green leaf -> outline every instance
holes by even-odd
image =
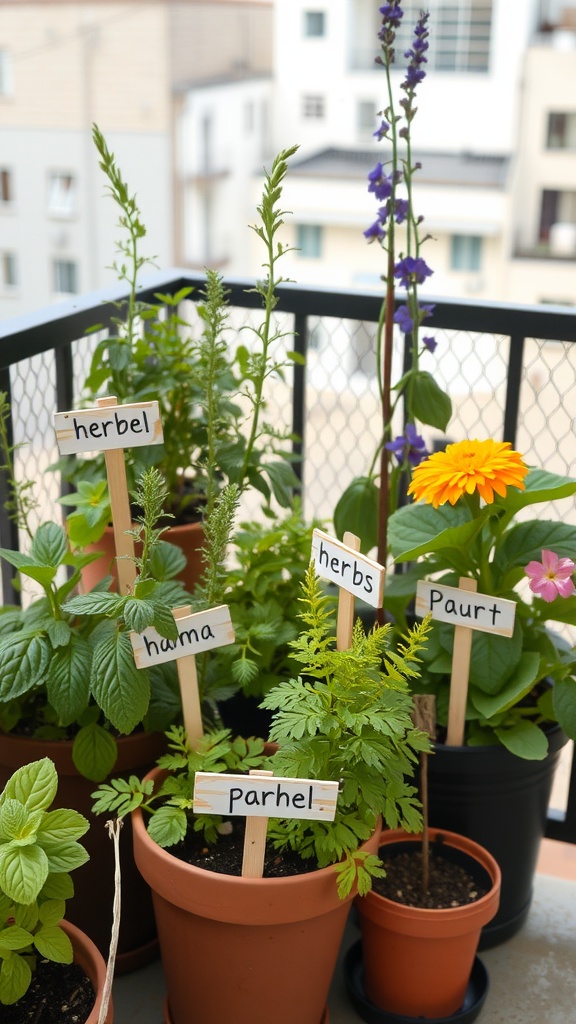
[[[113,593],[97,591],[91,591],[90,593],[74,597],[64,605],[64,610],[70,614],[79,615],[100,615],[114,617],[120,614],[124,603],[124,599],[118,595]]]
[[[471,686],[470,697],[473,705],[482,716],[488,719],[507,710],[514,705],[531,690],[537,678],[540,660],[539,655],[534,652],[525,652],[521,655],[518,667],[511,677],[507,679],[502,688],[493,694],[488,694]]]
[[[452,415],[452,404],[450,398],[439,386],[432,375],[427,371],[419,371],[411,375],[411,419],[415,419],[426,425],[432,426],[442,431],[446,429]]]
[[[554,551],[558,556],[572,558],[576,550],[576,527],[566,522],[538,520],[519,523],[510,529],[499,546],[496,556],[496,565],[507,569],[517,566],[525,566],[531,560],[541,561],[543,548]]]
[[[45,813],[37,833],[38,839],[42,844],[46,842],[57,843],[61,841],[76,840],[86,834],[90,826],[88,820],[81,814],[75,810],[66,808],[60,808]]]
[[[72,898],[74,894],[74,887],[72,879],[70,875],[66,873],[55,874],[49,875],[40,893],[40,898],[59,900],[67,900]]]
[[[37,685],[44,675],[51,655],[51,648],[48,642],[36,632],[22,632],[5,638],[0,641],[0,701],[5,702],[22,696]]]
[[[487,694],[496,695],[503,685],[517,669],[522,653],[523,632],[517,621],[512,638],[494,634],[475,631],[472,643],[472,651],[470,667],[470,684]]]
[[[46,676],[46,686],[48,699],[56,711],[61,725],[67,726],[78,719],[88,704],[90,692],[90,681],[92,650],[87,642],[77,635],[73,634],[68,645],[60,648],[53,655]]]
[[[71,871],[81,866],[89,860],[89,855],[85,848],[79,843],[75,842],[66,842],[58,841],[57,843],[51,844],[46,843],[43,851],[48,859],[48,866],[50,871],[58,873]]]
[[[508,488],[505,498],[497,498],[495,503],[504,506],[506,510],[515,514],[521,509],[529,505],[546,501],[555,501],[576,494],[576,480],[571,478],[554,474],[542,469],[531,469],[524,480],[525,487],[524,491],[514,488]]]
[[[43,925],[57,925],[64,918],[65,912],[65,900],[49,899],[42,903],[39,908],[39,919]]]
[[[133,598],[129,598],[124,607],[124,617],[127,629],[137,633],[141,633],[147,628],[153,624],[154,618],[154,606],[152,601],[148,600]]]
[[[13,1005],[28,991],[32,976],[31,968],[25,958],[16,954],[7,959],[0,961],[0,1003],[7,1005]]]
[[[181,549],[175,545],[163,540],[162,539],[154,549],[150,561],[150,571],[155,580],[161,581],[173,579],[186,567],[186,558]]]
[[[93,657],[91,689],[96,702],[116,729],[123,733],[130,733],[142,721],[148,708],[150,692],[149,681],[146,672],[136,668],[132,646],[126,634],[119,632],[95,646]]]
[[[109,732],[96,722],[81,727],[74,740],[72,752],[73,761],[78,771],[84,776],[94,782],[101,782],[112,772],[118,756],[116,742]]]
[[[151,818],[148,824],[148,831],[151,838],[163,848],[174,845],[182,840],[186,834],[188,821],[185,812],[181,809],[164,805],[159,808]]]
[[[424,554],[449,548],[455,548],[465,552],[482,528],[483,516],[472,519],[470,512],[464,505],[443,505],[436,509],[431,505],[422,502],[400,507],[390,518],[388,535],[392,553],[396,561],[410,561]]]
[[[359,537],[361,542],[361,551],[366,553],[376,546],[378,541],[378,524],[379,490],[373,478],[363,477],[358,477],[349,485],[341,496],[335,508],[333,518],[334,526],[337,537],[342,540],[345,532],[349,531]]]
[[[556,681],[553,688],[553,705],[555,714],[559,723],[567,735],[572,739],[576,739],[576,678],[569,677],[564,679]]]
[[[66,532],[62,527],[52,522],[46,522],[41,524],[35,532],[30,551],[30,555],[36,564],[56,568],[60,565],[68,549],[68,540]]]
[[[37,897],[48,875],[49,867],[47,855],[39,846],[33,845],[22,847],[15,847],[10,844],[0,846],[0,888],[11,898],[20,903],[28,904],[33,902]]]
[[[279,504],[283,508],[289,508],[292,502],[293,493],[294,489],[300,486],[300,482],[289,462],[285,461],[277,461],[263,464],[260,471],[267,474],[269,478],[273,494]]]
[[[49,621],[47,631],[50,642],[53,648],[64,646],[69,643],[71,634],[70,626],[62,619]]]
[[[509,728],[496,728],[495,733],[499,739],[508,750],[519,757],[529,760],[541,760],[546,757],[548,750],[548,741],[543,731],[535,723],[524,720],[520,720]]]
[[[73,951],[71,942],[64,930],[56,925],[47,925],[37,931],[34,937],[34,943],[41,956],[58,963],[69,964],[73,962]]]
[[[0,931],[0,948],[7,950],[16,950],[23,949],[32,944],[33,937],[28,930],[16,925],[12,925]]]
[[[0,796],[0,804],[6,799],[14,799],[25,805],[28,811],[45,810],[53,801],[57,792],[58,778],[55,765],[48,757],[39,760],[25,765],[15,771],[6,784],[3,792]]]

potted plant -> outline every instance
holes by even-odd
[[[379,854],[386,868],[386,878],[376,880],[373,889],[356,901],[363,939],[348,952],[345,966],[348,990],[357,1009],[365,1020],[400,1024],[407,1019],[431,1018],[444,1021],[475,1018],[485,1000],[488,985],[483,966],[476,956],[481,930],[494,916],[498,908],[501,874],[496,860],[480,845],[465,837],[445,830],[430,829],[430,861],[427,882],[423,883],[421,836],[407,836],[401,829],[382,832]]]
[[[248,766],[258,749],[245,740],[239,748],[228,734],[206,735],[195,750],[190,750],[182,733],[171,733],[171,754],[160,761],[164,773],[155,772],[142,782],[134,778],[128,792],[122,783],[104,784],[95,794],[97,811],[133,812],[135,855],[139,868],[152,886],[168,992],[164,1020],[177,1024],[187,1021],[191,1005],[199,1019],[253,1021],[256,1005],[270,1005],[278,1024],[316,1024],[325,1017],[326,999],[351,899],[357,891],[365,892],[381,869],[376,856],[380,814],[388,825],[417,829],[421,821],[414,788],[405,780],[413,771],[418,750],[428,748],[428,737],[412,727],[406,677],[417,671],[418,656],[428,625],[416,625],[401,656],[386,653],[388,626],[366,635],[358,622],[350,651],[336,651],[333,624],[312,568],[304,583],[304,631],[292,647],[303,675],[280,684],[265,697],[262,705],[275,712],[270,738],[280,746],[267,762],[274,775],[340,781],[334,822],[274,818],[269,829],[270,856],[262,878],[239,877],[226,867],[224,875],[210,869],[242,833],[235,820],[218,822],[190,814],[195,772],[210,764],[210,771],[227,771],[231,756],[243,755]],[[195,835],[200,836],[200,867],[180,860],[182,844]],[[294,857],[296,874],[274,878],[289,870]]]
[[[127,236],[118,243],[119,259],[114,265],[120,280],[126,283],[130,292],[113,319],[114,333],[97,341],[82,391],[82,399],[88,407],[104,394],[114,395],[119,402],[158,400],[164,431],[164,444],[127,450],[127,474],[131,486],[143,470],[153,464],[161,471],[167,495],[165,509],[172,517],[170,540],[183,545],[191,568],[181,576],[191,591],[202,572],[201,550],[204,542],[200,521],[226,482],[257,490],[268,505],[272,496],[280,506],[288,507],[297,482],[288,445],[291,435],[263,421],[266,380],[279,375],[298,357],[292,352],[277,358],[273,352],[284,333],[274,322],[275,288],[283,279],[277,275],[276,264],[286,248],[275,239],[284,217],[278,205],[288,160],[297,147],[280,152],[266,178],[257,224],[252,227],[265,246],[267,276],[254,287],[262,298],[263,318],[258,328],[246,324],[243,339],[229,328],[226,291],[221,277],[209,269],[204,290],[195,308],[201,327],[199,332],[182,318],[180,310],[192,290],[186,287],[174,296],[159,293],[151,304],[137,298],[139,273],[151,261],[140,253],[140,243],[146,232],[135,196],[131,195],[104,137],[95,124],[93,136],[111,196],[121,209],[119,224]],[[108,572],[114,552],[110,521],[110,506],[102,457],[67,457],[56,465],[75,490],[61,500],[74,509],[67,521],[73,545],[83,548],[108,536],[108,557],[86,569],[87,587]]]
[[[135,531],[142,542],[142,554],[137,561],[138,574],[134,594],[120,596],[106,591],[106,581],[94,591],[81,597],[73,596],[82,567],[91,556],[71,551],[65,529],[50,521],[31,528],[33,504],[30,488],[14,478],[3,418],[0,413],[0,429],[14,514],[29,538],[27,553],[1,549],[0,556],[18,570],[20,578],[38,584],[41,594],[23,607],[2,607],[0,614],[0,780],[3,784],[15,768],[49,754],[56,763],[61,782],[59,798],[89,816],[93,782],[106,778],[115,767],[116,772],[146,771],[164,748],[163,730],[181,714],[176,675],[167,665],[148,671],[136,669],[127,632],[147,622],[172,639],[177,633],[171,608],[183,602],[183,587],[173,579],[182,564],[182,552],[163,541],[157,525],[163,493],[156,469],[145,473],[136,496],[144,511]],[[134,911],[124,916],[120,945],[119,970],[128,968],[154,955],[155,929],[149,893],[134,868],[130,871],[129,839],[123,839],[125,898]],[[111,873],[103,830],[92,830],[88,841],[93,862],[79,882],[72,917],[105,950],[111,929],[98,897],[101,874]]]
[[[0,796],[0,998],[2,1020],[7,1024],[39,1019],[43,1004],[48,1002],[61,1007],[59,1021],[63,1024],[97,1024],[101,1008],[106,967],[102,957],[88,936],[63,920],[68,899],[73,898],[74,886],[69,873],[89,860],[87,850],[78,842],[90,827],[88,821],[74,809],[52,807],[58,786],[58,775],[54,764],[48,757],[20,767],[8,780]],[[112,1024],[113,1010],[110,1002],[103,1024]]]
[[[416,502],[398,509],[390,519],[389,534],[393,556],[407,571],[389,578],[385,601],[401,632],[421,578],[457,587],[459,577],[472,578],[481,593],[515,602],[515,623],[512,638],[477,632],[473,633],[464,745],[444,745],[454,627],[434,621],[415,691],[436,694],[440,732],[431,765],[431,824],[466,834],[488,848],[499,861],[503,873],[501,910],[483,936],[485,946],[505,939],[520,927],[528,912],[540,839],[543,833],[554,771],[562,745],[576,734],[576,656],[569,642],[552,627],[576,624],[572,555],[576,550],[576,528],[568,522],[526,518],[529,506],[575,495],[576,481],[528,466],[509,444],[487,440],[460,441],[429,457],[414,470],[409,492]]]

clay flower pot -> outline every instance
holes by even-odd
[[[98,949],[87,935],[65,919],[61,924],[71,940],[74,952],[74,960],[84,971],[92,983],[96,997],[94,1007],[86,1020],[85,1024],[98,1024],[103,992],[104,983],[106,975],[106,964]],[[113,1008],[112,999],[110,999],[104,1024],[113,1024]]]
[[[185,585],[186,590],[190,593],[200,578],[204,568],[202,557],[202,549],[205,543],[204,526],[200,522],[169,527],[163,538],[181,549],[187,560],[187,564],[178,577]],[[103,552],[102,557],[86,566],[82,571],[82,589],[85,594],[93,589],[106,575],[111,574],[113,578],[111,589],[117,592],[118,585],[115,561],[116,553],[113,528],[108,525],[102,538],[95,544],[87,546],[86,552]]]
[[[285,878],[252,879],[214,873],[185,863],[157,845],[147,833],[140,809],[132,813],[135,860],[152,891],[167,993],[165,1024],[190,1024],[191,1020],[213,1024],[254,1024],[268,1008],[275,1024],[320,1024],[325,1019],[327,998],[353,894],[346,901],[338,898],[334,867]],[[380,828],[363,848],[373,853],[377,850]],[[157,769],[149,777],[160,777]]]
[[[501,879],[500,869],[491,854],[473,841],[453,833],[430,828],[430,844],[440,835],[451,859],[464,864],[471,875],[488,888],[486,894],[474,903],[439,910],[410,907],[381,896],[373,890],[356,901],[361,923],[364,988],[369,1001],[376,1007],[388,1013],[409,1017],[446,1018],[456,1013],[463,1005],[474,962],[482,927],[493,918],[498,909]],[[421,841],[421,837],[392,830],[383,832],[380,838],[380,855],[386,865],[386,849],[400,846],[402,850]]]
[[[83,814],[90,822],[91,826],[83,841],[91,859],[74,874],[75,895],[67,905],[67,918],[91,937],[103,955],[107,956],[110,942],[114,888],[114,860],[113,847],[102,817],[92,814],[94,783],[78,773],[72,758],[72,741],[62,740],[53,741],[0,733],[0,792],[16,768],[48,755],[56,765],[59,781],[55,807],[71,807]],[[120,841],[122,880],[122,910],[116,973],[121,974],[142,967],[158,957],[158,944],[151,895],[135,865],[130,840],[130,821],[126,818]],[[140,732],[118,738],[118,759],[114,770],[115,774],[144,774],[165,750],[164,734]]]

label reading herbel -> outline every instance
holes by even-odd
[[[385,570],[380,564],[354,550],[319,530],[314,529],[312,539],[312,557],[316,571],[320,577],[327,579],[376,608],[382,606]]]
[[[85,452],[110,450],[159,444],[164,441],[158,401],[147,402],[102,407],[55,413],[54,420],[57,443],[61,454],[72,454]]]

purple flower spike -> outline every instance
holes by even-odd
[[[395,267],[394,276],[399,279],[399,282],[403,287],[408,288],[414,284],[422,284],[427,277],[431,276],[433,272],[422,258],[416,258],[408,256],[398,262]]]
[[[384,230],[380,221],[378,220],[373,223],[370,227],[363,232],[364,235],[370,242],[374,240],[382,240],[385,234]]]
[[[396,199],[394,206],[394,215],[396,223],[401,224],[406,220],[409,212],[409,205],[408,200],[402,199]]]
[[[393,320],[399,326],[401,331],[406,334],[411,332],[413,328],[413,321],[407,306],[403,305],[404,306],[399,306],[394,315]]]
[[[422,339],[423,345],[430,353],[434,352],[437,346],[437,341],[432,337],[423,337]]]
[[[381,200],[385,200],[389,198],[392,192],[392,178],[387,176],[384,171],[382,163],[379,162],[373,170],[368,175],[369,186],[368,191],[374,193],[377,199]]]
[[[390,129],[390,125],[385,121],[383,120],[380,125],[378,129],[373,133],[373,137],[375,137],[379,142],[383,139]]]
[[[424,440],[418,433],[414,424],[408,423],[405,429],[405,434],[398,437],[393,441],[386,444],[385,448],[393,453],[400,465],[407,461],[413,467],[417,466],[428,454]]]

